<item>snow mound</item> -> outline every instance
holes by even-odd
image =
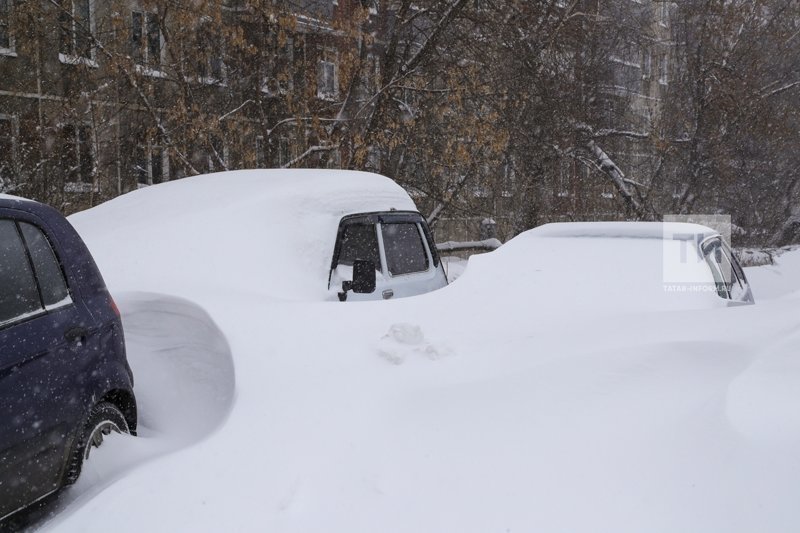
[[[129,363],[134,372],[139,415],[138,437],[111,435],[108,442],[93,452],[77,483],[60,494],[58,498],[36,510],[30,520],[35,523],[50,515],[61,513],[61,519],[92,503],[93,498],[146,462],[202,441],[224,421],[232,407],[235,389],[234,369],[230,351],[225,337],[206,313],[191,302],[163,295],[140,293],[123,293],[114,296],[122,315]]]
[[[145,438],[156,437],[182,444],[195,442],[211,432],[225,419],[233,401],[235,386],[234,366],[226,338],[205,311],[188,301],[162,295],[142,293],[126,293],[117,296],[122,314],[129,361],[136,377],[135,388],[140,414],[139,436]]]
[[[398,323],[391,326],[387,334],[383,336],[379,343],[377,350],[379,356],[393,364],[398,365],[403,364],[409,357],[418,356],[431,360],[435,360],[452,354],[451,350],[446,346],[436,343],[428,342],[419,326],[406,323]]]
[[[741,433],[756,441],[771,443],[782,443],[788,446],[796,447],[800,442],[800,410],[797,405],[797,392],[800,388],[800,334],[795,332],[766,347],[759,355],[751,367],[730,384],[727,399],[727,414],[733,426]]]
[[[755,267],[745,268],[745,272],[757,301],[788,296],[800,290],[800,249],[783,253],[774,257],[774,264]]]

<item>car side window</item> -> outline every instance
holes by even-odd
[[[352,266],[354,260],[368,260],[374,263],[376,270],[381,271],[381,263],[376,231],[374,224],[348,224],[344,226],[341,236],[341,246],[337,262],[337,265],[345,265]]]
[[[730,299],[731,274],[729,266],[726,266],[722,251],[721,242],[718,237],[702,244],[702,251],[706,261],[710,269],[716,285],[717,294],[722,298]]]
[[[728,246],[723,244],[721,248],[724,258],[724,268],[727,267],[730,271],[730,277],[731,279],[729,289],[731,297],[736,300],[742,299],[746,292],[746,288],[747,282],[742,269],[735,257],[733,257],[732,253]]]
[[[721,298],[738,300],[742,298],[746,291],[746,279],[740,266],[727,247],[720,238],[715,238],[703,244],[703,253],[714,277],[718,294]]]
[[[421,233],[418,224],[409,222],[381,224],[381,229],[388,270],[393,275],[398,275],[426,271],[429,267],[429,260],[423,242]]]
[[[64,277],[63,272],[54,251],[44,233],[34,225],[20,221],[19,225],[29,252],[34,268],[36,277],[38,281],[44,306],[49,309],[71,302],[68,289]]]
[[[28,256],[15,222],[7,219],[0,219],[0,326],[16,321],[44,310],[42,306],[33,272],[29,261]]]

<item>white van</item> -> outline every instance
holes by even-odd
[[[112,288],[159,291],[174,294],[196,294],[196,277],[186,276],[200,265],[210,265],[219,276],[203,281],[203,289],[220,289],[284,300],[301,301],[342,301],[391,299],[426,293],[448,284],[428,225],[405,190],[391,179],[373,173],[323,169],[260,169],[223,172],[189,177],[136,190],[69,218],[95,252],[97,261],[118,264],[122,258],[129,272],[111,268],[106,280]],[[113,258],[103,256],[113,249]]]

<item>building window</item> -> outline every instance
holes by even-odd
[[[271,42],[266,43],[265,48],[269,51],[270,55],[264,60],[265,68],[262,80],[262,92],[272,96],[276,96],[280,94],[285,94],[293,89],[294,51],[295,46],[293,38],[286,38],[284,44],[279,46],[275,40]]]
[[[278,163],[279,167],[286,167],[291,160],[291,156],[290,143],[288,137],[280,137],[279,141],[278,152]]]
[[[65,173],[65,180],[68,185],[64,188],[68,192],[88,192],[92,190],[94,173],[94,153],[92,145],[92,133],[91,126],[84,124],[68,124],[60,126],[61,151],[61,167]]]
[[[331,100],[338,96],[338,87],[336,54],[333,50],[325,49],[321,53],[318,63],[317,74],[317,97],[322,99]]]
[[[204,22],[198,29],[197,37],[199,57],[197,64],[197,71],[199,79],[202,83],[223,85],[226,80],[226,68],[223,57],[223,47],[221,35],[214,30],[211,22]]]
[[[207,155],[207,166],[208,172],[222,171],[227,170],[228,164],[228,154],[227,147],[222,138],[216,135],[210,135],[208,139],[208,147],[209,151]]]
[[[161,67],[161,35],[158,14],[148,12],[132,11],[132,26],[131,30],[132,44],[132,56],[137,63],[151,68],[157,70]]]
[[[60,20],[61,38],[60,49],[62,62],[81,62],[94,61],[94,50],[92,44],[94,1],[90,0],[61,0]]]
[[[265,168],[266,164],[266,158],[264,142],[264,136],[257,136],[255,140],[255,160],[256,168]]]
[[[17,124],[14,116],[7,115],[0,115],[0,191],[7,187],[11,184],[15,182],[16,158]]]
[[[642,49],[641,53],[642,59],[642,75],[643,79],[649,79],[652,75],[652,56],[650,51],[646,49]]]
[[[7,55],[14,55],[15,49],[15,44],[12,31],[11,21],[13,6],[13,0],[0,0],[0,54]]]
[[[668,26],[669,20],[669,1],[665,1],[660,2],[659,9],[659,24],[665,27]]]
[[[169,159],[166,150],[161,146],[149,143],[137,146],[135,154],[133,168],[137,181],[139,187],[156,184],[169,180]]]
[[[659,84],[664,85],[668,85],[668,55],[664,54],[661,58],[659,72]]]

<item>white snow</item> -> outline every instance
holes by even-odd
[[[745,272],[758,299],[770,299],[790,295],[800,290],[800,249],[780,254],[774,257],[775,264],[758,267],[746,268]]]
[[[403,300],[344,303],[290,299],[280,272],[295,291],[302,273],[284,271],[286,231],[296,234],[315,227],[315,221],[290,219],[278,226],[252,227],[264,198],[243,202],[221,184],[206,187],[231,206],[215,209],[213,199],[181,202],[171,187],[151,186],[148,195],[164,189],[164,212],[136,209],[136,196],[73,218],[93,251],[123,313],[143,425],[141,438],[117,438],[102,449],[105,475],[68,490],[41,529],[60,532],[140,531],[427,532],[547,531],[554,532],[797,531],[800,526],[800,415],[800,320],[797,297],[762,299],[754,278],[756,306],[689,309],[699,302],[653,301],[650,283],[661,279],[661,244],[625,247],[626,239],[570,239],[523,234],[491,253],[473,257],[461,278],[443,290]],[[794,259],[788,253],[775,269],[774,281],[788,278]],[[316,237],[306,235],[297,254],[311,253]],[[239,266],[237,257],[264,263]],[[253,250],[260,245],[279,255]]]

